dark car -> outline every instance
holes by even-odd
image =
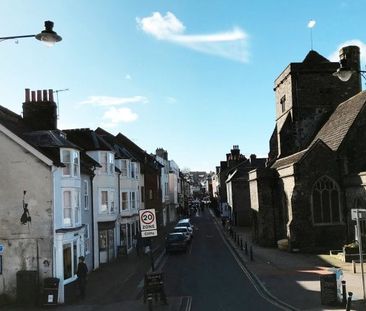
[[[166,238],[166,251],[167,253],[177,251],[182,251],[186,252],[188,247],[187,239],[186,238],[185,234],[176,232],[174,233],[169,233]]]

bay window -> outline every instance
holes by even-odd
[[[115,211],[115,206],[114,191],[109,189],[104,189],[100,191],[100,203],[99,212],[102,213],[114,213]]]
[[[121,195],[121,201],[122,211],[127,210],[128,208],[128,192],[122,192]]]
[[[63,194],[63,225],[69,227],[77,226],[80,225],[80,191],[76,189],[64,189]]]
[[[100,172],[104,174],[108,174],[110,175],[114,173],[114,169],[115,165],[114,160],[114,154],[110,152],[103,151],[101,152],[100,153],[100,163],[102,167],[100,168]]]
[[[134,209],[136,208],[136,193],[134,192],[130,192],[130,198],[131,204],[131,208]]]
[[[128,174],[128,170],[127,166],[128,168],[127,160],[122,159],[121,162],[121,176],[126,176],[126,178]]]
[[[62,170],[63,174],[63,176],[78,177],[80,176],[80,156],[78,151],[71,149],[61,149],[61,162],[65,165]]]

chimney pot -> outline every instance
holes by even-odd
[[[31,100],[32,102],[36,102],[36,95],[35,91],[31,91]]]
[[[52,102],[54,101],[53,94],[53,89],[49,89],[49,101]]]
[[[48,101],[48,99],[47,90],[43,90],[43,101]]]
[[[30,102],[30,89],[26,88],[28,89],[25,89],[25,102],[28,102],[26,103]]]
[[[41,90],[37,90],[37,102],[41,102],[42,100],[42,91]]]

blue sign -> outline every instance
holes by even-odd
[[[4,245],[2,244],[0,244],[0,252],[1,254],[4,250]]]

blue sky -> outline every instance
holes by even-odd
[[[313,48],[325,57],[336,59],[339,46],[350,43],[360,45],[364,59],[366,39],[364,16],[366,0],[250,0],[167,0],[163,1],[155,0],[52,0],[0,0],[0,37],[16,35],[35,34],[42,31],[45,19],[55,22],[54,30],[64,39],[51,49],[32,38],[0,42],[0,105],[20,114],[24,97],[24,89],[70,89],[59,93],[59,129],[88,127],[93,129],[100,126],[113,133],[121,132],[149,153],[160,147],[167,149],[170,157],[183,169],[213,171],[234,145],[239,145],[241,152],[247,156],[253,153],[265,157],[269,151],[268,142],[275,123],[273,81],[290,62],[301,62],[311,48],[310,32],[312,32]],[[317,21],[313,29],[307,28],[310,20]]]

